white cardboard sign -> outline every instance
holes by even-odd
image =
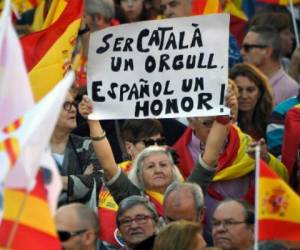
[[[93,102],[94,112],[90,118],[97,119],[168,118],[178,117],[207,116],[222,114],[228,114],[229,110],[224,105],[224,96],[227,84],[228,72],[229,14],[224,14],[208,15],[140,22],[116,26],[92,33],[90,41],[88,67],[88,93]]]

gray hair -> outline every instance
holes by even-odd
[[[140,152],[136,158],[133,162],[131,171],[129,172],[128,176],[132,183],[137,186],[140,190],[144,191],[145,187],[144,188],[143,174],[144,160],[150,156],[152,155],[159,154],[164,154],[168,156],[169,160],[172,165],[173,177],[173,181],[180,181],[182,178],[180,173],[177,167],[174,163],[171,153],[166,149],[162,147],[156,146],[150,146],[146,148],[141,152]]]
[[[256,26],[252,26],[249,30],[249,32],[253,32],[258,34],[259,36],[259,40],[266,45],[270,46],[273,50],[272,54],[271,56],[272,60],[277,61],[280,59],[281,55],[281,46],[280,35],[278,31],[274,27],[266,25],[264,26],[258,25]]]
[[[110,20],[114,18],[115,16],[115,8],[114,1],[112,0],[85,0],[85,11],[88,15],[92,15],[99,14],[105,18],[106,20]]]
[[[184,183],[176,182],[175,182],[170,185],[169,185],[164,194],[163,207],[165,207],[167,198],[171,193],[176,191],[177,192],[184,191],[186,194],[186,191],[189,191],[191,194],[193,198],[195,204],[195,208],[197,213],[197,218],[200,214],[200,213],[205,206],[204,205],[204,197],[203,192],[201,188],[198,184],[194,183],[182,182]]]
[[[116,223],[119,229],[120,225],[120,219],[123,214],[129,209],[138,205],[143,205],[151,214],[155,222],[158,222],[159,217],[155,208],[154,204],[149,201],[148,198],[141,196],[137,195],[133,195],[124,199],[120,202],[118,210],[116,216]]]

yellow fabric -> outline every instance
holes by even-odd
[[[243,20],[248,21],[248,19],[244,12],[235,5],[235,3],[234,3],[230,0],[228,0],[225,6],[224,11],[225,12],[230,13],[230,14],[239,18]]]
[[[34,96],[35,101],[38,101],[52,89],[59,81],[63,79],[64,75],[69,68],[71,64],[71,59],[75,41],[76,41],[78,31],[80,24],[80,18],[71,23],[67,29],[63,34],[53,45],[47,52],[35,67],[29,72],[29,76]]]
[[[279,4],[282,5],[289,5],[289,0],[279,0]],[[293,0],[293,2],[292,0],[293,4],[299,4],[300,2],[300,0]]]
[[[118,205],[117,205],[108,189],[104,186],[100,189],[99,198],[98,206],[99,208],[103,208],[108,209],[113,211],[117,211],[118,209]],[[130,172],[131,166],[132,161],[125,161],[117,165],[126,173],[128,173],[129,170]]]
[[[255,162],[247,153],[247,150],[252,141],[251,137],[241,132],[239,128],[235,127],[238,133],[240,143],[240,147],[238,151],[237,156],[233,163],[233,165],[227,167],[218,172],[217,173],[213,179],[213,181],[228,180],[235,179],[245,175],[249,173],[254,170]]]
[[[163,204],[163,202],[164,194],[159,193],[154,191],[145,191],[146,194],[152,197],[161,204]]]
[[[53,219],[51,216],[51,212],[47,202],[39,198],[29,195],[27,199],[20,218],[18,223],[28,226],[56,237],[56,231]],[[21,207],[25,194],[24,192],[13,190],[7,189],[4,193],[4,212],[3,217],[7,220],[15,221],[19,212],[20,207]]]
[[[284,164],[271,154],[269,154],[270,158],[270,160],[268,164],[284,181],[288,182],[289,178],[288,171],[285,166]]]
[[[220,2],[219,0],[208,0],[206,4],[204,9],[203,14],[210,14],[219,13],[221,9]]]
[[[259,178],[259,197],[258,218],[259,220],[266,219],[273,219],[287,222],[300,223],[300,218],[299,214],[300,208],[300,198],[284,181],[279,178],[269,178],[264,176]]]
[[[255,169],[255,161],[249,156],[247,152],[248,148],[252,141],[251,137],[245,134],[237,127],[235,127],[238,132],[240,143],[240,147],[236,158],[231,166],[225,168],[218,172],[213,179],[213,181],[228,180],[235,179],[246,175],[251,172]],[[270,160],[269,165],[282,179],[288,182],[288,172],[285,166],[276,158],[270,154]]]
[[[31,31],[33,32],[40,31],[42,29],[44,21],[44,13],[45,1],[41,1],[38,5],[38,6],[35,11],[33,23],[31,27]]]
[[[56,21],[59,17],[63,11],[67,4],[67,1],[65,0],[52,0],[50,8],[44,23],[42,29],[44,29],[48,27]]]

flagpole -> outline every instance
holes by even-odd
[[[260,161],[260,145],[256,145],[255,150],[255,165],[256,163],[255,172],[255,223],[254,228],[255,226],[254,237],[254,250],[258,250],[258,244],[259,238],[258,240],[259,230],[258,220],[259,206],[259,185],[260,167],[259,163]]]
[[[295,12],[294,5],[292,0],[289,0],[289,6],[291,11],[292,17],[293,27],[296,41],[297,48],[299,45],[299,38],[297,25],[296,21]]]

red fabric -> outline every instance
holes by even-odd
[[[32,70],[39,62],[42,58],[52,46],[66,30],[70,23],[77,19],[81,18],[83,11],[83,0],[70,0],[62,13],[56,22],[51,25],[47,28],[38,32],[32,33],[21,38],[21,43],[23,50],[25,63],[27,68],[28,72]]]
[[[247,27],[247,23],[246,21],[239,18],[233,15],[230,15],[230,31],[236,39],[240,48],[241,48],[242,43],[244,38],[246,34]]]
[[[282,161],[288,170],[291,179],[297,158],[297,154],[298,148],[300,144],[300,108],[298,107],[294,107],[288,111],[286,115],[285,122],[285,129],[282,147]],[[298,180],[298,188],[295,184],[294,188],[298,190],[296,190],[299,195],[300,193],[300,186],[299,184],[300,180]],[[297,177],[293,176],[296,181]]]
[[[172,148],[176,150],[176,151],[179,156],[179,162],[178,167],[185,179],[191,174],[195,164],[191,155],[188,149],[188,144],[191,139],[193,131],[192,128],[188,128],[181,137]],[[238,133],[234,126],[230,126],[229,128],[228,141],[225,149],[219,158],[219,170],[223,169],[228,166],[232,165],[235,159],[239,149],[240,145]]]

